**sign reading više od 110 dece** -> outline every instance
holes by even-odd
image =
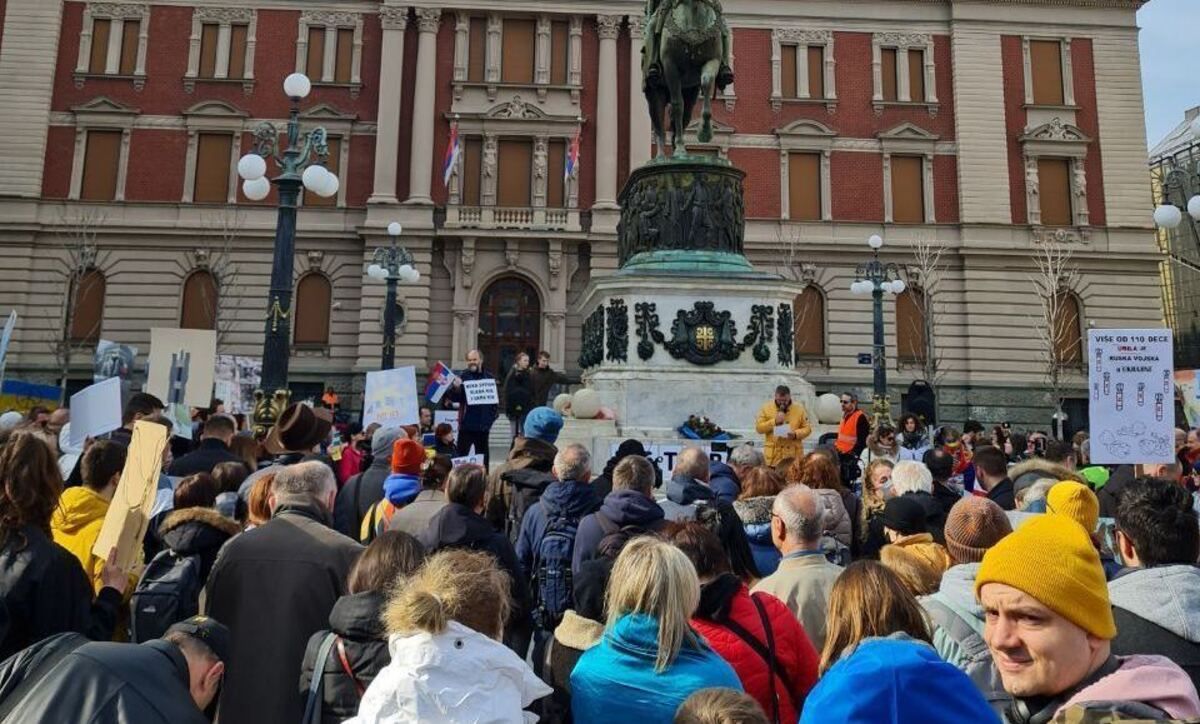
[[[1100,464],[1170,463],[1174,461],[1174,393],[1173,338],[1170,329],[1089,329],[1088,344],[1090,443],[1091,463]]]

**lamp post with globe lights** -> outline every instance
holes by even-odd
[[[391,222],[386,229],[391,239],[391,246],[375,248],[373,263],[367,268],[367,275],[373,279],[385,281],[387,286],[384,316],[384,342],[382,352],[381,369],[385,370],[394,368],[396,325],[396,291],[398,282],[415,283],[420,279],[420,273],[415,267],[414,256],[405,248],[397,244],[402,231],[400,222]]]
[[[242,191],[248,199],[256,201],[267,198],[272,182],[280,191],[270,287],[266,317],[260,389],[255,394],[254,426],[256,434],[265,434],[278,418],[291,399],[287,384],[289,357],[289,328],[292,306],[292,284],[297,208],[301,187],[326,198],[336,195],[340,185],[338,178],[324,167],[328,152],[325,128],[318,127],[302,135],[299,121],[300,103],[311,92],[311,82],[303,73],[294,73],[284,78],[283,89],[291,104],[286,130],[286,147],[281,149],[280,130],[273,124],[265,121],[254,130],[254,150],[238,160],[237,171],[243,180]],[[267,159],[274,159],[279,174],[273,178],[267,178]]]
[[[1173,230],[1179,227],[1186,212],[1191,218],[1194,231],[1200,232],[1200,183],[1200,157],[1196,152],[1196,143],[1200,141],[1200,116],[1189,124],[1193,143],[1191,147],[1157,162],[1160,175],[1160,203],[1153,212],[1153,220],[1158,227],[1167,230]],[[1196,233],[1195,237],[1200,244],[1200,233]]]
[[[882,423],[891,421],[889,401],[887,395],[886,362],[883,309],[883,297],[885,292],[897,295],[903,293],[906,287],[895,264],[880,262],[879,251],[884,243],[880,235],[872,235],[867,241],[874,255],[871,260],[857,267],[855,281],[850,284],[850,291],[855,294],[871,294],[873,299],[873,352],[872,356],[873,374],[873,424],[876,428]]]

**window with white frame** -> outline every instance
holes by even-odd
[[[899,33],[887,32],[874,34],[872,38],[873,62],[873,104],[877,113],[882,112],[883,105],[897,103],[910,103],[923,104],[935,111],[937,102],[933,36],[925,33]]]
[[[323,127],[327,134],[327,155],[324,165],[331,172],[338,176],[341,181],[337,194],[331,197],[323,198],[306,190],[301,195],[301,204],[305,207],[344,207],[350,179],[344,170],[348,168],[351,145],[351,137],[355,115],[347,113],[343,113],[330,104],[322,103],[301,113],[301,123],[306,128]]]
[[[1025,166],[1025,183],[1028,223],[1035,227],[1086,227],[1089,222],[1086,158],[1091,139],[1079,128],[1056,118],[1020,136]],[[1035,235],[1042,235],[1042,231],[1035,229]]]
[[[87,76],[110,76],[133,79],[136,90],[144,86],[150,14],[149,4],[104,2],[87,4],[84,10],[77,63],[74,75],[77,88],[82,86]]]
[[[297,39],[296,70],[307,75],[314,84],[341,85],[350,87],[352,95],[356,95],[361,88],[361,64],[363,23],[361,14],[349,12],[319,11],[307,11],[301,14]]]
[[[1071,59],[1071,38],[1026,36],[1022,39],[1025,88],[1025,104],[1039,106],[1075,106],[1073,87],[1073,69]]]
[[[836,132],[816,120],[800,119],[775,131],[779,143],[780,157],[781,218],[797,221],[832,221],[832,196],[830,162]]]
[[[188,144],[185,165],[185,180],[182,199],[183,203],[236,203],[238,189],[236,168],[241,152],[242,133],[247,114],[233,106],[220,101],[200,102],[183,112],[188,133]]]
[[[186,92],[193,92],[197,80],[242,82],[244,92],[248,93],[253,89],[255,47],[256,43],[256,11],[250,8],[198,7],[193,13],[189,50],[188,67],[184,81]]]
[[[102,97],[72,108],[76,129],[75,148],[68,198],[90,201],[124,201],[125,190],[132,126],[138,111],[106,98]]]
[[[779,28],[772,31],[772,85],[771,102],[774,109],[779,111],[784,101],[804,100],[809,101],[822,101],[832,109],[836,100],[836,79],[833,41],[833,33],[828,30],[810,30],[795,28]]]
[[[878,135],[883,153],[885,223],[932,223],[936,222],[934,198],[933,160],[936,149],[937,136],[911,123],[906,122]]]
[[[485,84],[489,100],[495,100],[500,84],[534,86],[539,101],[545,101],[551,87],[569,88],[573,102],[578,103],[582,81],[582,22],[580,17],[543,14],[535,17],[505,16],[495,13],[487,14],[460,12],[456,19],[453,79],[455,99],[461,99],[465,84]]]

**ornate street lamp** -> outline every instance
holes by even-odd
[[[1194,151],[1184,151],[1162,160],[1161,197],[1162,203],[1156,207],[1153,213],[1153,220],[1158,227],[1168,230],[1174,230],[1182,223],[1184,211],[1192,218],[1193,226],[1200,221],[1200,159]],[[1195,142],[1200,140],[1200,116],[1190,124],[1190,131]]]
[[[289,356],[289,318],[291,314],[293,263],[297,208],[301,187],[327,199],[336,194],[340,185],[338,178],[323,166],[328,154],[325,128],[317,127],[302,136],[299,122],[300,102],[310,94],[311,82],[303,73],[294,73],[284,78],[283,89],[291,104],[286,133],[287,148],[280,151],[279,131],[273,123],[263,122],[254,130],[255,150],[239,159],[237,170],[243,181],[242,191],[248,199],[256,201],[268,197],[272,182],[279,188],[279,201],[271,279],[266,318],[260,389],[255,392],[256,403],[253,418],[256,434],[265,434],[278,418],[291,399],[287,384]],[[271,180],[267,178],[267,157],[275,161],[280,174]]]
[[[387,247],[380,247],[375,250],[372,264],[367,269],[368,276],[377,280],[385,281],[387,285],[384,319],[384,342],[382,352],[381,369],[390,369],[394,367],[396,326],[396,288],[398,282],[415,283],[420,279],[420,272],[416,269],[413,255],[405,248],[397,244],[402,231],[400,222],[392,222],[387,226],[387,231],[391,238],[391,245]]]
[[[884,422],[891,423],[890,404],[887,396],[886,363],[883,311],[883,297],[885,292],[897,295],[903,293],[906,287],[895,264],[889,263],[885,264],[879,261],[879,251],[884,242],[880,236],[872,235],[868,241],[873,253],[872,260],[858,266],[856,272],[856,280],[850,286],[850,291],[855,294],[871,294],[873,298],[873,352],[872,359],[874,376],[873,381],[873,425],[877,427]]]

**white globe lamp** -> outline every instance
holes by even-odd
[[[311,83],[308,77],[302,73],[297,72],[289,75],[284,79],[283,88],[285,93],[289,98],[297,100],[306,98],[309,94],[311,90]]]
[[[247,181],[254,181],[263,177],[266,173],[267,168],[265,159],[261,156],[255,153],[248,153],[239,159],[237,167],[237,171],[241,178]]]
[[[897,295],[901,294],[905,291],[906,287],[906,283],[901,279],[897,279],[892,282],[892,292]]]
[[[1188,202],[1187,209],[1190,216],[1196,221],[1200,221],[1200,195],[1195,195],[1190,198]]]
[[[368,276],[375,279],[384,279],[387,275],[387,271],[381,265],[373,263],[368,267],[367,272]]]
[[[1182,221],[1182,213],[1176,206],[1165,204],[1157,207],[1153,214],[1153,218],[1156,225],[1162,228],[1169,229],[1173,229],[1179,226]]]
[[[315,193],[319,193],[324,186],[325,176],[329,174],[325,167],[318,165],[312,165],[305,169],[302,175],[302,181],[305,188]]]
[[[340,182],[336,175],[327,171],[322,179],[320,188],[314,190],[316,194],[324,198],[329,198],[335,196],[340,188]]]
[[[400,236],[402,231],[402,227],[400,223],[394,221],[389,223],[387,227],[387,233],[391,236],[396,237]]]
[[[264,176],[260,176],[252,180],[245,180],[242,187],[244,196],[251,201],[260,201],[264,199],[269,195],[271,187],[270,182]]]
[[[868,243],[871,248],[877,250],[881,248],[884,243],[882,237],[878,235],[873,235],[868,238]]]

